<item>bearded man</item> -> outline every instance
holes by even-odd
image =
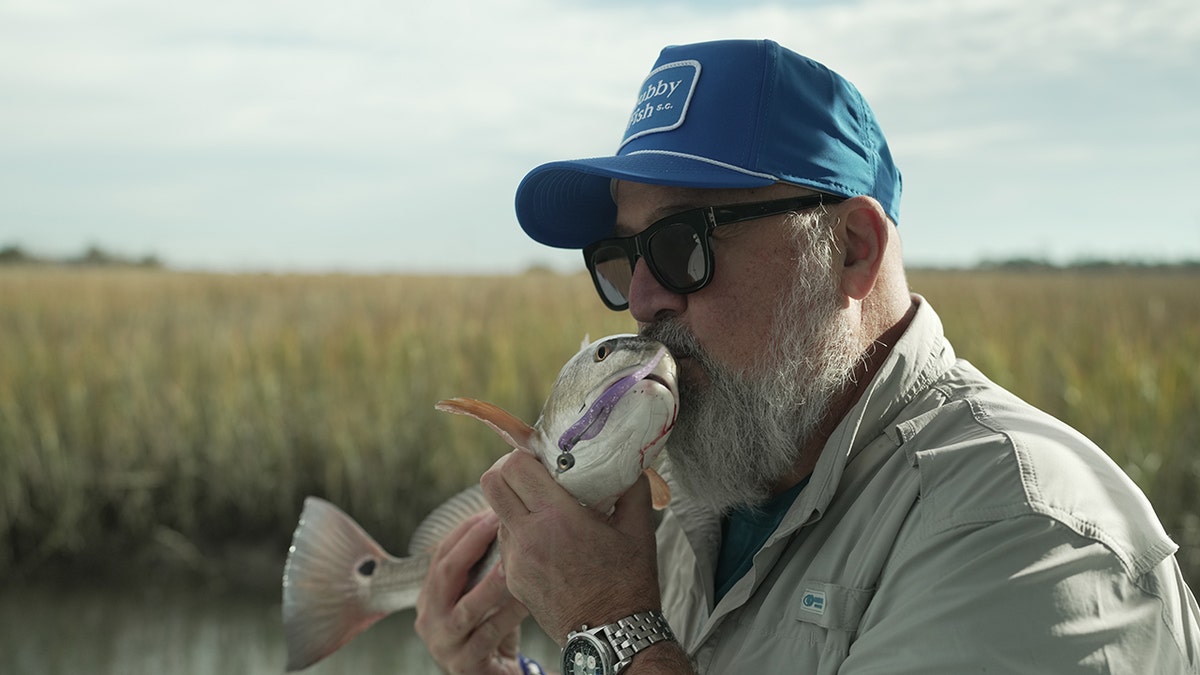
[[[529,236],[551,246],[581,248],[600,297],[612,310],[628,309],[643,333],[665,343],[680,364],[681,408],[668,450],[677,497],[661,518],[654,517],[645,479],[637,483],[605,518],[578,505],[530,454],[516,453],[497,463],[480,481],[494,512],[464,525],[440,547],[418,604],[417,630],[440,665],[450,673],[535,673],[543,669],[518,653],[520,621],[529,613],[564,649],[560,666],[566,673],[914,673],[1197,673],[1200,610],[1180,573],[1172,544],[1142,493],[1098,448],[1073,429],[1024,403],[955,356],[931,305],[907,290],[898,236],[900,176],[875,117],[857,90],[833,71],[770,41],[726,41],[666,48],[642,86],[617,156],[549,163],[533,170],[517,189],[517,218]],[[498,531],[504,564],[477,587],[463,594],[466,572]]]

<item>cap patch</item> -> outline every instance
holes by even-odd
[[[700,63],[694,59],[665,64],[651,71],[638,93],[637,101],[629,120],[621,146],[634,139],[648,134],[673,130],[682,125],[700,73]]]

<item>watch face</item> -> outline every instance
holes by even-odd
[[[569,641],[564,649],[562,662],[563,670],[563,675],[607,675],[603,655],[596,645],[586,639],[576,638]]]

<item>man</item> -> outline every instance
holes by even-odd
[[[462,527],[439,550],[418,606],[418,631],[449,673],[536,673],[538,667],[517,654],[517,626],[528,611],[564,650],[568,673],[683,673],[1197,673],[1200,613],[1174,558],[1175,549],[1139,489],[1097,448],[1071,428],[1011,396],[954,354],[929,303],[907,291],[898,236],[900,177],[873,113],[852,85],[823,66],[768,41],[725,41],[666,48],[642,87],[617,156],[546,164],[530,172],[517,191],[517,216],[528,235],[551,246],[580,248],[604,303],[630,312],[644,333],[662,340],[680,361],[682,404],[668,450],[677,497],[659,521],[653,514],[645,480],[632,487],[606,519],[581,508],[529,454],[510,454],[481,478],[494,512]],[[503,559],[502,569],[462,596],[466,571],[498,530]]]

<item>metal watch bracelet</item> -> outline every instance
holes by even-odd
[[[614,672],[619,672],[627,666],[634,655],[643,649],[657,642],[676,639],[661,611],[653,610],[634,614],[604,627],[607,639],[615,651],[617,662]]]

